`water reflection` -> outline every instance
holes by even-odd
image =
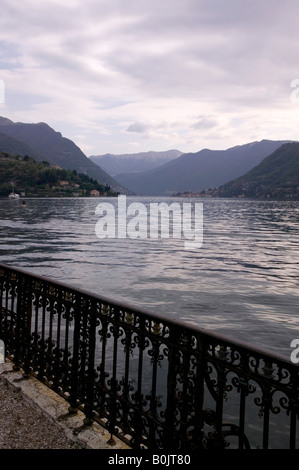
[[[136,304],[142,307],[241,339],[285,354],[289,357],[291,340],[299,335],[298,318],[299,202],[293,201],[284,202],[237,200],[197,200],[204,203],[204,240],[202,248],[191,251],[185,250],[182,240],[172,239],[98,239],[95,234],[95,225],[98,219],[94,211],[100,199],[28,199],[24,208],[21,201],[0,200],[0,243],[1,263],[26,268],[34,273],[57,279],[112,298]],[[132,198],[147,204],[158,198]],[[111,198],[109,202],[117,203],[117,198]],[[164,200],[171,203],[174,199]]]

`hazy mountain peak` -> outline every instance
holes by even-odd
[[[12,121],[7,118],[0,116],[0,126],[6,126],[12,124],[14,124],[13,121]]]
[[[217,187],[242,175],[257,165],[266,157],[287,141],[280,141],[262,140],[232,147],[225,150],[213,150],[205,149],[195,153],[186,153],[175,159],[157,168],[141,173],[131,173],[115,175],[115,179],[121,184],[138,194],[143,195],[168,195],[190,191],[195,192]]]
[[[108,153],[104,155],[94,155],[89,157],[93,162],[100,166],[109,174],[114,177],[116,174],[132,172],[133,173],[138,173],[156,168],[181,156],[183,152],[175,149],[164,151],[151,151],[128,154],[119,154],[117,155]]]

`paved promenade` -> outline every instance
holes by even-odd
[[[115,444],[112,448],[108,443],[110,436],[105,429],[95,423],[76,434],[72,431],[82,429],[84,415],[80,412],[68,418],[68,405],[66,401],[47,387],[32,377],[24,379],[20,371],[13,371],[11,363],[0,364],[0,449],[129,449],[124,443],[115,438]]]

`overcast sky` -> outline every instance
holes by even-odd
[[[160,151],[175,148],[185,152],[195,152],[204,148],[221,149],[262,139],[299,139],[299,0],[45,0],[0,0],[0,79],[5,86],[5,102],[0,104],[0,114],[14,121],[29,122],[45,122],[78,145],[87,156],[108,153],[132,153],[151,150]]]

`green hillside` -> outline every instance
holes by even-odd
[[[7,197],[13,187],[16,193],[30,197],[87,197],[92,195],[91,191],[99,191],[98,195],[107,196],[116,195],[108,185],[101,185],[95,180],[84,174],[80,174],[75,170],[68,170],[56,167],[51,167],[48,161],[38,162],[28,155],[24,156],[14,156],[10,154],[2,152],[0,155],[0,197]]]
[[[125,189],[103,170],[88,158],[74,142],[62,136],[61,132],[57,132],[45,123],[28,124],[19,122],[15,123],[6,118],[0,116],[0,141],[6,146],[0,147],[0,151],[15,154],[23,155],[28,154],[38,161],[46,160],[52,165],[56,165],[67,170],[75,170],[81,174],[85,174],[92,178],[96,179],[100,184],[109,186],[118,192],[125,192]],[[17,146],[24,145],[26,154],[23,149],[16,150]]]
[[[232,181],[220,187],[216,190],[214,195],[222,197],[241,197],[264,198],[291,199],[299,199],[299,143],[286,143],[266,158],[258,165],[243,176]]]

